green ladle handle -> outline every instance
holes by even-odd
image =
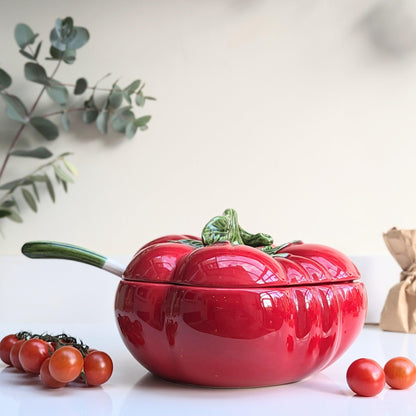
[[[72,260],[94,266],[100,268],[116,275],[122,277],[126,267],[114,260],[84,248],[69,244],[60,242],[46,241],[32,241],[24,244],[21,250],[24,255],[30,258],[37,259],[37,258],[50,259],[61,259]]]

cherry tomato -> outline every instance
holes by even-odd
[[[26,341],[27,340],[21,339],[23,340],[18,340],[12,347],[10,351],[10,357],[11,365],[17,369],[19,370],[23,370],[23,368],[20,362],[19,357],[20,350],[22,346]]]
[[[346,374],[347,382],[352,391],[358,395],[361,396],[371,397],[376,395],[382,391],[385,385],[385,375],[382,367],[378,363],[373,360],[365,358],[361,358],[353,362],[349,367]]]
[[[101,385],[107,381],[111,377],[113,369],[113,363],[109,355],[104,352],[95,350],[88,353],[84,359],[84,371],[86,379],[88,385],[93,386]]]
[[[389,360],[385,365],[384,370],[386,379],[386,383],[393,389],[406,389],[412,386],[416,381],[416,367],[414,363],[409,359],[405,357],[396,357]]]
[[[39,374],[41,366],[44,360],[50,356],[53,350],[53,348],[50,344],[43,340],[34,338],[28,340],[24,343],[20,349],[19,356],[19,360],[22,366],[25,371],[30,373]]]
[[[0,345],[0,359],[5,363],[9,365],[11,365],[10,356],[10,351],[13,346],[19,339],[13,334],[11,334],[6,336],[1,340]]]
[[[56,350],[51,357],[49,365],[49,370],[52,377],[56,380],[64,383],[68,383],[76,379],[80,374],[83,368],[84,360],[82,355],[80,351],[72,346],[65,346]]]
[[[40,369],[40,377],[46,386],[53,388],[58,388],[63,387],[67,384],[66,383],[60,382],[53,378],[51,374],[50,375],[49,364],[51,359],[52,358],[48,357],[43,362]]]

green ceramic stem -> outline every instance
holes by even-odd
[[[225,242],[227,241],[235,245],[248,245],[254,247],[265,246],[273,244],[273,237],[263,233],[252,234],[243,229],[239,224],[236,211],[232,209],[226,209],[223,214],[224,215],[214,217],[207,223],[202,232],[202,240],[205,246],[221,242]]]
[[[35,259],[41,258],[46,259],[60,259],[71,260],[91,265],[108,271],[121,277],[125,269],[123,265],[118,264],[117,262],[102,255],[81,247],[65,243],[49,241],[35,241],[31,242],[28,242],[23,245],[21,250],[24,255],[30,258]]]

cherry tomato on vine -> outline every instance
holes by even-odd
[[[409,359],[405,357],[396,357],[391,359],[385,364],[384,369],[386,379],[386,383],[393,389],[406,389],[412,386],[416,381],[416,367],[414,363]]]
[[[17,369],[22,370],[23,370],[23,368],[20,362],[19,355],[22,345],[27,341],[23,339],[22,340],[18,340],[12,347],[10,351],[10,357],[11,365]]]
[[[72,346],[65,346],[56,350],[51,357],[49,364],[49,370],[52,377],[56,380],[63,383],[68,383],[76,379],[80,374],[83,368],[84,360],[82,355],[79,350]]]
[[[93,350],[85,356],[84,361],[84,371],[86,379],[88,385],[92,386],[96,386],[100,385],[104,383],[111,377],[113,369],[113,364],[112,360],[109,355],[101,351]]]
[[[53,378],[51,374],[50,375],[49,364],[51,359],[52,358],[48,357],[43,362],[40,369],[40,377],[44,384],[49,387],[52,388],[58,388],[63,387],[67,384],[66,383],[60,382]]]
[[[6,336],[0,341],[0,359],[5,363],[9,365],[11,365],[10,356],[10,351],[14,344],[19,340],[16,336],[15,334],[11,334]]]
[[[43,340],[34,338],[28,340],[24,343],[20,349],[19,356],[19,360],[22,366],[25,371],[30,373],[39,374],[40,370],[42,364],[45,359],[49,357],[53,351],[53,347],[47,342]]]
[[[383,389],[385,385],[385,376],[383,368],[378,363],[373,360],[365,358],[361,358],[353,362],[349,367],[346,374],[347,382],[353,392],[360,396],[370,397],[379,394]]]

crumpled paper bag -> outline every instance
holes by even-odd
[[[388,232],[383,234],[384,241],[388,249],[401,268],[400,282],[393,286],[388,293],[381,315],[380,322],[380,328],[387,331],[403,332],[408,333],[416,333],[416,230],[400,230],[396,228],[392,228]]]

